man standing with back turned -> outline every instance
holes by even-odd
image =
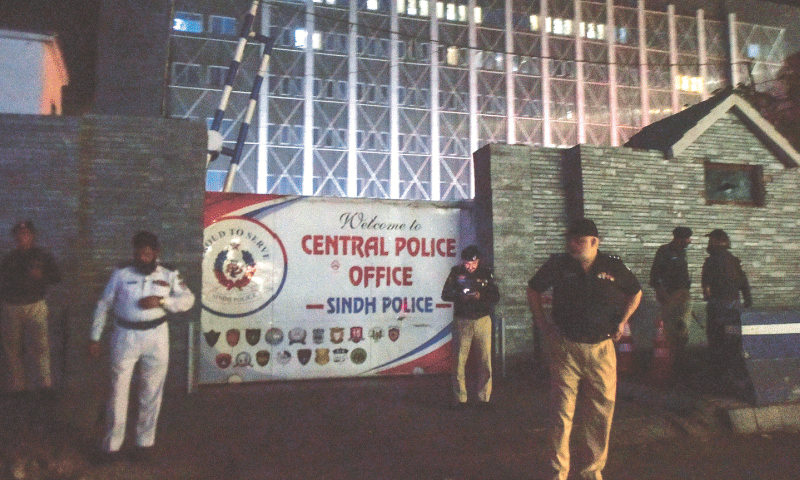
[[[582,414],[581,443],[589,457],[579,473],[581,479],[601,480],[606,461],[617,387],[616,354],[613,342],[622,336],[625,325],[638,307],[642,294],[638,280],[618,257],[598,251],[599,237],[596,225],[590,219],[581,219],[572,223],[567,231],[566,253],[552,255],[539,269],[528,283],[527,295],[533,319],[548,338],[551,382],[551,419],[548,455],[551,472],[547,478],[555,480],[566,480],[570,467],[569,444],[576,404],[580,405]],[[553,287],[553,324],[546,319],[543,308],[542,293]]]
[[[110,340],[111,370],[111,393],[106,414],[107,430],[101,445],[101,462],[114,460],[124,441],[131,379],[136,363],[140,362],[139,402],[135,459],[146,459],[150,456],[155,439],[157,421],[160,410],[169,357],[169,335],[166,314],[188,311],[194,303],[195,298],[176,270],[158,263],[159,245],[158,238],[153,233],[142,231],[133,236],[133,263],[114,271],[98,303],[91,332],[89,354],[93,359],[100,356],[100,339],[109,316],[115,326]]]

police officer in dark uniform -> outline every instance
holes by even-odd
[[[454,315],[453,330],[454,352],[452,387],[455,398],[454,409],[459,410],[465,408],[468,399],[465,375],[465,366],[472,345],[476,347],[480,363],[478,383],[478,408],[491,409],[489,402],[492,389],[491,348],[492,324],[491,315],[494,305],[499,299],[499,291],[490,268],[481,262],[481,251],[473,245],[465,248],[461,254],[463,263],[452,268],[445,282],[441,296],[444,301],[454,302]]]
[[[528,283],[528,301],[534,320],[547,337],[551,379],[551,433],[549,438],[548,455],[552,469],[550,479],[566,480],[570,467],[570,436],[576,405],[580,404],[583,414],[582,421],[583,445],[588,455],[588,463],[579,470],[579,478],[600,480],[606,462],[616,394],[616,354],[613,342],[622,337],[625,325],[638,307],[642,294],[638,280],[618,257],[598,251],[599,238],[596,226],[590,219],[581,219],[571,224],[567,233],[567,252],[553,255],[541,266]],[[552,324],[544,315],[542,293],[553,288]]]
[[[736,385],[743,385],[747,378],[742,355],[741,320],[740,318],[742,307],[747,308],[752,304],[749,282],[741,266],[741,261],[729,251],[731,244],[728,234],[723,229],[715,229],[707,235],[709,239],[707,250],[709,254],[703,265],[701,279],[704,300],[706,300],[707,323],[706,330],[710,356],[712,378],[721,378]]]

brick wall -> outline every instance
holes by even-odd
[[[583,211],[598,224],[601,236],[601,250],[619,254],[644,286],[644,300],[632,323],[636,343],[643,348],[650,347],[656,306],[652,291],[647,285],[652,258],[658,246],[671,240],[671,230],[679,224],[694,229],[694,242],[687,252],[693,283],[696,323],[692,327],[692,342],[702,342],[705,311],[700,292],[700,269],[705,258],[706,234],[714,228],[723,228],[731,235],[733,253],[741,258],[752,287],[755,308],[797,308],[800,304],[800,201],[795,189],[800,177],[798,169],[785,167],[774,156],[732,110],[718,121],[677,158],[667,160],[661,152],[580,145],[568,150],[490,144],[476,155],[476,160],[491,164],[491,190],[494,260],[503,295],[498,311],[505,323],[505,352],[510,362],[530,356],[533,345],[531,322],[524,292],[526,281],[551,253],[563,250],[563,233],[566,219]],[[704,163],[707,159],[714,162],[763,165],[766,191],[766,206],[707,205],[704,194]],[[480,168],[476,163],[476,179]]]
[[[31,218],[38,227],[40,243],[54,253],[62,270],[63,280],[50,294],[54,373],[58,381],[77,390],[101,390],[108,366],[88,363],[84,354],[94,306],[115,265],[131,257],[130,238],[139,229],[148,229],[159,235],[162,245],[162,260],[178,267],[198,297],[201,285],[202,215],[204,191],[206,136],[204,125],[183,120],[101,116],[71,117],[21,115],[0,115],[0,175],[7,180],[0,194],[0,251],[5,252],[14,247],[9,228],[20,218]],[[169,388],[186,389],[188,322],[200,317],[196,307],[171,325],[172,355],[168,382]]]

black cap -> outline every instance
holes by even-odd
[[[585,218],[581,218],[571,223],[567,231],[567,236],[583,237],[586,236],[599,237],[597,227],[593,221]]]
[[[705,236],[712,238],[725,241],[730,241],[730,239],[728,235],[724,230],[720,229],[715,229]]]
[[[137,249],[146,247],[150,247],[154,250],[159,250],[159,244],[158,237],[154,234],[148,231],[140,231],[135,234],[132,240],[133,245],[134,249]]]
[[[470,261],[479,260],[481,257],[481,253],[478,247],[474,245],[470,245],[462,250],[461,255],[462,260]]]
[[[687,239],[691,237],[693,232],[690,228],[682,226],[677,226],[673,231],[673,237],[680,239]]]
[[[27,230],[35,235],[37,233],[35,228],[31,220],[25,219],[27,220],[22,220],[16,223],[12,228],[12,234],[15,234],[21,230]]]

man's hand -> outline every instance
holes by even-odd
[[[612,337],[614,342],[617,342],[623,337],[625,329],[625,326],[627,322],[622,322],[618,327],[618,329],[616,333]]]
[[[164,297],[156,296],[143,297],[143,298],[139,300],[138,305],[140,308],[144,309],[161,308],[162,306],[161,302]]]
[[[666,304],[669,298],[669,297],[666,290],[662,287],[657,287],[653,290],[655,290],[655,296],[658,303],[662,305]]]
[[[88,346],[87,351],[89,358],[93,360],[97,360],[100,356],[101,350],[100,342],[98,341],[91,340]]]

